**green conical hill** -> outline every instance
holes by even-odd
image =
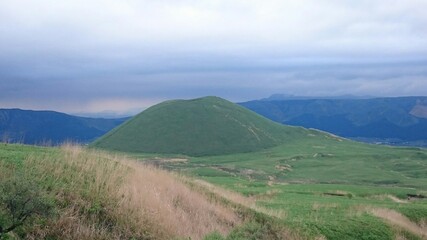
[[[276,123],[238,105],[217,97],[205,97],[192,100],[176,100],[164,102],[149,108],[108,133],[92,144],[94,147],[127,152],[164,153],[183,154],[192,156],[211,155],[217,155],[255,151],[276,146],[294,138],[307,135],[307,130],[301,128],[286,126]]]

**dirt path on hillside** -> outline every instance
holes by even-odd
[[[397,203],[408,203],[408,201],[400,199],[392,195],[387,195],[388,198]]]

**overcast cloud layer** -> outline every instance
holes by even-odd
[[[0,6],[0,108],[50,109],[73,113],[109,111],[123,112],[139,110],[166,99],[181,98],[191,98],[208,95],[217,95],[233,101],[241,101],[265,97],[274,93],[284,93],[300,95],[339,95],[346,94],[384,96],[427,95],[427,0],[421,0],[244,0],[193,0],[120,1],[112,0],[2,0]]]

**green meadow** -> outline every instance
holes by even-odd
[[[427,195],[427,149],[395,147],[363,144],[314,131],[306,138],[301,138],[277,147],[253,153],[248,153],[206,157],[158,156],[139,154],[134,155],[144,160],[171,170],[178,171],[239,193],[245,196],[255,199],[258,205],[280,213],[278,220],[283,224],[298,231],[304,238],[315,239],[426,239],[427,199],[413,197],[408,199],[408,195],[422,197]],[[168,161],[164,159],[180,159],[180,161]],[[406,225],[418,227],[418,229],[410,228]]]
[[[418,148],[401,148],[357,143],[330,135],[311,132],[309,138],[301,139],[292,143],[257,152],[217,156],[191,157],[182,155],[160,154],[118,153],[125,156],[175,172],[195,180],[199,179],[237,194],[255,203],[256,207],[250,207],[265,217],[245,217],[251,220],[227,234],[207,231],[204,237],[197,236],[192,239],[361,239],[426,239],[427,199],[421,198],[427,195],[427,150]],[[5,239],[17,239],[28,231],[36,237],[39,231],[45,231],[45,235],[53,239],[59,239],[64,236],[56,230],[38,229],[42,226],[54,228],[53,220],[63,217],[70,204],[78,198],[79,217],[100,228],[107,226],[105,221],[113,223],[117,231],[102,233],[105,239],[123,236],[141,236],[134,239],[145,239],[146,229],[142,234],[130,231],[122,233],[128,223],[124,220],[125,216],[116,216],[117,213],[103,210],[117,204],[111,189],[124,184],[121,177],[111,178],[115,164],[106,167],[111,160],[110,156],[117,156],[117,152],[95,157],[93,162],[85,154],[80,167],[65,165],[70,154],[62,149],[8,144],[0,147],[1,181],[13,176],[32,182],[40,191],[39,197],[45,202],[52,213],[48,216],[37,216],[17,232]],[[275,235],[265,235],[277,231],[270,229],[272,225],[289,229],[293,234],[282,237]],[[88,180],[99,178],[99,174],[103,180],[93,187]],[[7,225],[7,215],[3,209],[1,223]],[[172,235],[155,235],[154,239],[166,239]],[[59,167],[56,177],[50,175],[50,171]],[[99,233],[95,232],[90,233],[96,240]],[[58,200],[58,194],[68,196]],[[113,175],[125,176],[122,171]],[[177,198],[171,197],[171,202],[175,202]],[[102,174],[94,173],[97,168]],[[252,219],[257,219],[255,226]],[[49,165],[52,160],[55,164]]]

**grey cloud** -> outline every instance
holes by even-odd
[[[118,107],[134,107],[140,104],[148,105],[162,100],[174,98],[188,98],[206,95],[218,95],[236,101],[261,98],[274,93],[289,93],[303,95],[318,95],[351,94],[391,96],[400,95],[427,95],[427,15],[423,12],[427,7],[427,2],[415,0],[340,1],[336,0],[317,1],[313,0],[289,1],[272,0],[260,1],[239,0],[235,1],[178,1],[166,0],[160,1],[68,0],[57,2],[42,0],[7,0],[0,3],[0,107],[24,106],[69,111],[98,111],[108,110],[107,102]]]

